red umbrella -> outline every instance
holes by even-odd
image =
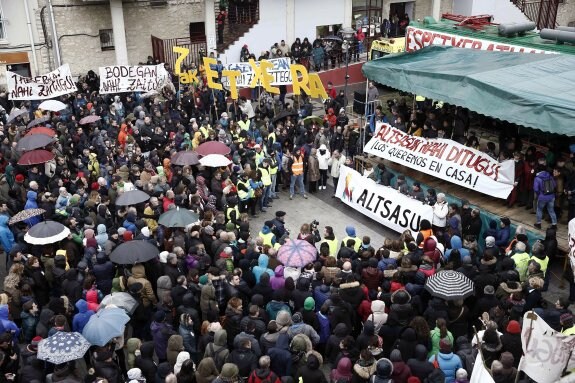
[[[26,135],[27,136],[39,134],[42,134],[47,135],[53,137],[57,134],[56,133],[53,129],[46,127],[39,126],[31,129],[30,130]]]
[[[87,124],[94,123],[100,120],[100,116],[95,115],[92,115],[85,117],[80,120],[79,123],[81,125]]]
[[[215,154],[226,155],[230,153],[230,148],[224,144],[218,141],[210,141],[202,144],[197,147],[196,152],[197,153],[202,156],[206,156],[210,154]]]
[[[41,164],[49,161],[54,159],[55,155],[51,152],[47,150],[40,149],[38,150],[34,150],[26,152],[22,155],[18,161],[18,164],[23,166]]]

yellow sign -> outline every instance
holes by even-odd
[[[290,64],[289,69],[291,76],[291,83],[295,95],[299,95],[303,92],[313,98],[319,98],[328,99],[327,94],[319,76],[317,73],[308,73],[307,69],[302,65],[298,64]],[[248,86],[251,88],[258,86],[262,86],[268,93],[274,94],[278,94],[281,92],[274,82],[275,78],[270,72],[274,69],[274,64],[266,60],[262,60],[258,62],[250,60],[249,65],[252,76]],[[184,84],[194,83],[198,81],[197,70],[190,71],[183,73],[181,70],[181,65],[183,61],[189,54],[189,49],[175,46],[172,52],[180,54],[175,63],[175,68],[174,73],[180,77],[180,82]],[[215,58],[203,57],[203,63],[205,70],[207,85],[210,89],[223,90],[222,84],[216,81],[220,77],[218,71],[213,69],[218,64]],[[230,88],[231,97],[236,100],[239,96],[237,79],[243,74],[238,70],[223,69],[221,75],[227,78]]]

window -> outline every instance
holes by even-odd
[[[2,4],[0,2],[0,41],[5,41],[7,40],[6,29],[6,19],[4,19],[4,13],[2,8]]]
[[[115,48],[114,44],[113,29],[105,29],[99,31],[101,50],[104,51],[114,50]]]

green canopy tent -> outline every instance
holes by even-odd
[[[575,118],[575,56],[563,55],[498,52],[437,46],[430,46],[415,52],[390,55],[365,63],[362,69],[364,75],[370,80],[404,91],[467,108],[475,112],[551,133],[574,136],[573,122]]]

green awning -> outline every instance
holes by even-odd
[[[497,52],[437,46],[431,46],[412,53],[404,53],[387,56],[364,64],[362,71],[367,78],[390,87],[467,108],[478,113],[552,133],[574,136],[575,108],[575,56],[563,55]]]

